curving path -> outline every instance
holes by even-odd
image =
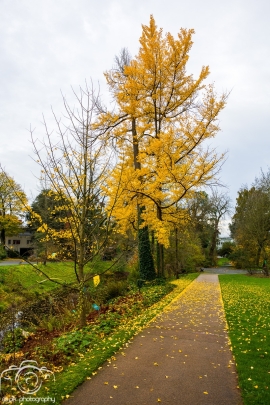
[[[146,328],[132,340],[130,344],[104,365],[102,369],[90,380],[81,385],[64,404],[69,405],[150,405],[158,403],[172,405],[242,405],[241,397],[237,384],[237,376],[231,352],[229,348],[220,289],[217,275],[203,273],[194,281],[173,301],[169,307]]]

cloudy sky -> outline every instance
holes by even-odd
[[[103,72],[111,68],[115,56],[123,47],[127,47],[132,55],[137,54],[142,24],[147,24],[152,13],[158,26],[176,35],[181,27],[195,29],[194,44],[190,54],[188,71],[196,76],[202,65],[210,65],[210,78],[218,92],[231,91],[227,106],[220,116],[221,131],[212,143],[220,152],[228,150],[227,158],[221,173],[221,181],[226,184],[234,204],[238,189],[245,184],[250,185],[261,169],[268,171],[270,156],[270,26],[269,22],[270,0],[194,0],[189,2],[176,0],[0,0],[0,81],[0,162],[7,172],[24,188],[28,195],[37,195],[39,189],[38,169],[34,162],[29,132],[30,124],[35,130],[35,137],[43,139],[42,113],[51,124],[51,105],[59,115],[62,110],[60,90],[69,98],[70,86],[76,87],[92,79],[96,87],[100,86],[102,96],[105,101],[109,100]]]

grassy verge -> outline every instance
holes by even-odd
[[[142,292],[147,300],[146,307],[141,307],[131,314],[129,310],[123,311],[119,324],[114,313],[110,314],[105,323],[100,322],[97,324],[89,324],[86,328],[68,333],[55,340],[55,346],[60,349],[67,350],[69,345],[76,342],[85,342],[85,346],[76,350],[76,360],[65,366],[59,366],[51,367],[48,363],[47,367],[55,373],[55,383],[51,385],[48,381],[43,389],[38,391],[37,397],[49,397],[54,399],[45,403],[49,403],[59,404],[73,392],[75,388],[85,380],[90,378],[104,362],[115,354],[125,344],[138,333],[175,298],[196,278],[198,274],[190,274],[173,281],[174,287],[173,291],[168,285],[165,289],[161,286],[149,287],[143,287]],[[108,328],[109,322],[113,321],[117,323],[109,330],[102,329],[102,325]],[[116,305],[124,307],[125,301]],[[164,296],[166,289],[171,291]]]
[[[230,260],[227,258],[225,257],[221,257],[223,258],[218,258],[218,260],[217,265],[221,267],[224,266],[226,266],[230,264]]]
[[[74,262],[48,262],[47,265],[38,264],[36,269],[29,264],[12,266],[0,266],[0,284],[2,284],[2,288],[9,284],[16,283],[20,283],[24,288],[28,289],[30,288],[34,291],[39,291],[44,290],[48,291],[58,287],[58,285],[54,282],[47,280],[45,276],[40,272],[38,270],[39,269],[45,273],[51,278],[61,283],[70,284],[76,282],[76,277],[74,269]],[[98,261],[94,263],[93,268],[94,266],[95,271],[100,272],[111,266],[111,262]],[[85,272],[91,271],[90,265],[88,265]]]
[[[239,383],[245,405],[270,405],[270,298],[270,279],[252,277],[244,275],[222,275],[219,276],[226,315],[233,352],[235,357],[239,376]]]
[[[12,292],[12,301],[23,296],[30,300],[44,293],[49,293],[59,288],[59,284],[49,280],[38,270],[39,269],[53,279],[63,284],[76,284],[76,276],[74,270],[74,263],[70,262],[48,262],[46,266],[39,264],[36,269],[30,265],[2,266],[0,268],[0,312],[10,305],[10,301],[9,297]],[[93,264],[95,272],[102,272],[111,266],[111,262],[99,261]],[[89,264],[85,270],[91,272],[92,268]]]

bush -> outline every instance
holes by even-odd
[[[106,300],[108,301],[111,299],[124,295],[128,288],[128,283],[124,281],[112,281],[107,284],[104,291],[105,293]]]
[[[19,328],[14,328],[16,329],[7,332],[4,337],[1,343],[3,350],[4,353],[12,353],[17,351],[23,346],[26,339],[23,335],[23,331]]]
[[[13,250],[8,250],[7,255],[7,257],[12,258],[20,258],[20,257],[19,253]]]
[[[217,250],[218,255],[224,257],[229,257],[231,253],[232,254],[235,247],[235,244],[232,242],[228,242],[230,241],[223,243],[221,248]]]
[[[0,260],[2,260],[6,258],[7,257],[7,253],[6,251],[2,245],[0,245]]]

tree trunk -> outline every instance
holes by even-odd
[[[85,293],[84,288],[85,290],[84,283],[85,282],[81,282],[79,285],[79,307],[78,305],[79,310],[80,326],[81,328],[85,326],[86,326],[86,304]]]
[[[145,209],[138,204],[137,206],[138,224],[138,248],[139,260],[140,278],[147,280],[151,280],[156,277],[153,257],[152,255],[149,236],[149,230],[147,226],[140,228],[142,224],[141,214],[143,211]],[[138,159],[139,152],[139,148],[136,130],[136,122],[134,117],[132,120],[133,152],[134,158],[134,166],[135,170],[141,169],[141,165]]]
[[[4,247],[5,243],[5,229],[2,229],[0,235],[1,243]]]
[[[164,277],[164,246],[157,241],[157,266],[158,276],[160,277]],[[157,207],[157,217],[161,222],[162,220],[162,212],[160,208],[161,207]]]
[[[156,276],[154,265],[153,257],[151,252],[151,248],[149,236],[149,231],[147,225],[140,229],[141,217],[141,212],[143,211],[143,207],[138,207],[138,239],[139,261],[139,265],[140,277],[145,280],[153,280]]]
[[[178,229],[176,226],[175,231],[175,271],[177,275],[179,269],[178,268],[179,259],[178,244]]]
[[[257,251],[256,258],[256,263],[255,263],[258,268],[259,266],[260,260],[262,248],[259,244]]]
[[[211,243],[209,251],[209,256],[211,263],[212,266],[215,266],[216,264],[216,249],[218,234],[218,223],[216,223],[215,226],[215,228],[212,236]]]

